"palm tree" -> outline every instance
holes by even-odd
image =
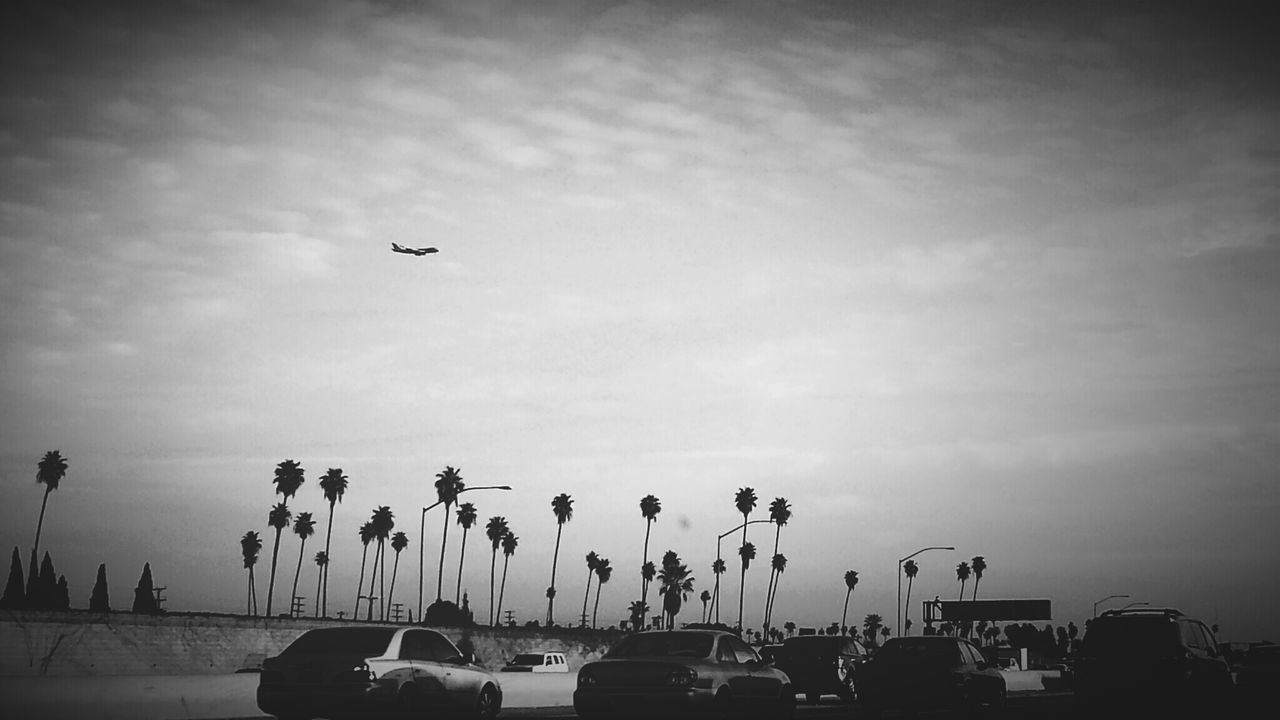
[[[643,627],[649,609],[646,603],[640,600],[635,600],[630,603],[629,608],[629,618],[635,631],[639,631]]]
[[[612,567],[608,558],[601,558],[598,562],[596,567],[597,583],[597,591],[592,616],[592,628],[596,629],[596,619],[598,615],[598,608],[602,586],[610,580],[612,572]]]
[[[357,588],[357,596],[355,608],[352,614],[353,619],[358,618],[358,610],[365,573],[368,547],[377,535],[372,522],[367,522],[359,528],[359,537],[363,546],[362,563]],[[370,598],[368,602],[373,602]]]
[[[756,555],[756,549],[753,543],[745,542],[739,549],[743,580],[745,580],[745,573],[749,566],[751,561],[755,559]],[[741,632],[742,628],[741,622],[742,616],[742,596],[740,593],[739,623],[737,627]]]
[[[460,605],[461,599],[461,588],[463,573],[463,566],[465,558],[465,550],[467,535],[470,529],[475,523],[477,519],[476,507],[471,503],[461,503],[456,512],[457,523],[463,528],[463,535],[461,545],[458,577],[455,595],[455,605]]]
[[[317,607],[320,615],[327,616],[327,592],[331,537],[335,504],[341,502],[348,485],[348,478],[343,472],[341,468],[329,468],[327,472],[319,481],[324,497],[329,505],[329,514],[326,534],[325,553],[326,561],[322,568],[322,589]]]
[[[278,464],[274,471],[273,482],[275,486],[275,492],[283,496],[283,500],[279,505],[285,514],[279,526],[273,525],[277,530],[276,541],[273,553],[267,605],[267,616],[271,617],[274,583],[277,561],[277,555],[280,533],[288,524],[291,514],[287,507],[288,500],[294,496],[305,480],[304,470],[295,460],[287,459]]]
[[[794,621],[786,621],[783,626],[785,630],[788,637],[793,636],[797,626]]]
[[[910,624],[909,620],[910,608],[910,600],[911,590],[914,578],[917,574],[919,569],[914,560],[907,560],[903,565],[903,570],[908,580],[908,586],[906,596],[904,615],[904,634],[910,635]]]
[[[495,599],[496,554],[509,530],[506,519],[502,516],[492,516],[486,524],[486,534],[491,543],[491,566],[489,616],[489,625],[494,626]]]
[[[757,497],[754,490],[748,486],[739,489],[735,495],[735,505],[738,511],[742,514],[744,519],[743,530],[743,543],[740,549],[740,556],[747,545],[747,528],[749,521],[748,516],[754,509],[757,503]],[[747,568],[748,560],[744,558],[742,566],[740,589],[738,624],[739,632],[743,628],[742,619],[745,595],[745,573]],[[754,558],[754,545],[751,550]]]
[[[956,566],[956,573],[957,579],[961,584],[959,600],[963,600],[964,587],[971,573],[970,567],[968,563],[963,561]]]
[[[586,624],[586,611],[587,605],[590,595],[590,587],[592,578],[595,574],[600,559],[595,551],[590,551],[585,557],[588,571],[584,601],[581,617],[580,626],[585,628]]]
[[[784,497],[777,497],[770,505],[770,519],[775,525],[775,535],[774,558],[778,556],[781,527],[787,524],[792,515],[789,503]],[[776,592],[775,584],[778,580],[779,571],[772,567],[766,594],[764,624],[766,632],[770,626],[772,613],[773,597]]]
[[[29,565],[30,572],[29,576],[27,597],[31,597],[31,591],[35,587],[38,574],[36,560],[38,556],[38,550],[47,503],[50,492],[57,489],[68,468],[67,460],[61,456],[60,451],[47,451],[39,463],[36,478],[37,484],[44,484],[45,488]]]
[[[292,616],[293,598],[297,597],[297,586],[303,561],[306,541],[314,532],[315,523],[310,512],[299,512],[294,521],[293,530],[301,540],[298,560],[295,572],[295,577],[292,587],[290,599],[290,613]]]
[[[315,617],[319,618],[321,614],[321,603],[319,599],[322,597],[323,587],[323,581],[325,577],[325,573],[328,563],[328,554],[324,551],[318,551],[315,556],[315,562],[318,567],[317,582],[317,602],[315,606]]]
[[[445,513],[439,569],[437,592],[437,603],[442,599],[443,572],[449,522],[449,509],[465,487],[459,471],[451,466],[446,466],[445,470],[437,474],[435,486],[439,502],[445,505]]]
[[[971,566],[975,584],[972,597],[976,602],[978,590],[979,584],[987,567],[984,557],[980,555],[972,558],[971,562]]]
[[[503,574],[499,590],[498,601],[494,617],[494,622],[500,622],[500,617],[502,604],[505,592],[505,584],[510,557],[514,555],[518,545],[518,537],[507,530],[501,539],[501,543],[504,556],[504,567]]]
[[[771,565],[771,570],[774,578],[772,594],[768,601],[766,608],[764,628],[766,634],[772,626],[771,622],[773,607],[773,598],[776,597],[777,587],[780,582],[781,575],[785,570],[787,562],[786,555],[779,553],[775,553],[772,558]]]
[[[252,530],[246,532],[240,541],[244,566],[248,573],[248,585],[246,614],[257,615],[256,586],[254,576],[254,567],[258,559],[258,555],[262,547],[262,542],[257,532]]]
[[[882,643],[888,639],[891,635],[892,631],[889,627],[882,627],[880,630],[880,634],[882,639]]]
[[[547,593],[548,601],[548,609],[546,621],[546,626],[551,626],[553,622],[553,614],[555,591],[555,578],[563,525],[572,519],[572,500],[568,494],[562,493],[553,498],[551,505],[558,524],[556,543],[554,552],[550,586]]]
[[[398,564],[400,553],[409,545],[409,539],[406,533],[402,531],[396,531],[391,538],[391,545],[395,554],[391,584],[388,594],[388,602],[394,595],[394,591],[396,580],[398,573]]]
[[[273,549],[268,598],[266,609],[267,617],[271,617],[274,583],[281,533],[289,524],[292,514],[284,502],[280,502],[275,505],[269,513],[268,524],[276,531]]]
[[[641,572],[642,580],[642,584],[645,589],[650,585],[655,578],[657,573],[657,569],[653,561],[645,561],[642,565]],[[647,605],[647,599],[642,596],[642,601]]]
[[[853,570],[848,570],[844,575],[844,580],[847,587],[846,596],[842,613],[841,628],[847,630],[846,620],[849,601],[851,594],[856,587],[859,580],[857,571]]]
[[[663,610],[666,617],[665,624],[668,630],[674,629],[677,615],[681,608],[683,602],[693,590],[693,578],[688,567],[682,563],[675,552],[669,550],[663,556],[662,567],[657,576],[660,586],[659,592],[663,597]]]
[[[720,576],[726,572],[727,568],[726,564],[723,559],[717,558],[712,565],[712,570],[715,578],[715,582],[713,591],[712,608],[714,609],[717,623],[719,622],[720,612]]]
[[[381,580],[379,596],[380,619],[385,620],[385,543],[394,527],[394,516],[389,506],[379,506],[373,512],[370,520],[378,545],[375,551],[374,566],[369,589],[370,602],[368,607],[366,620],[372,620],[372,603],[375,581]]]
[[[873,613],[865,615],[863,623],[864,631],[864,637],[870,645],[876,645],[876,635],[878,631],[883,625],[883,618],[878,614]]]
[[[650,493],[640,500],[640,510],[646,522],[646,529],[642,560],[642,569],[648,561],[647,551],[649,542],[651,526],[661,511],[661,505],[659,499]],[[642,602],[647,601],[647,589],[653,576],[646,578],[642,576]]]
[[[704,589],[700,594],[699,598],[702,603],[702,615],[701,622],[705,624],[708,619],[708,604],[712,596],[710,591]]]

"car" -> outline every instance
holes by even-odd
[[[727,718],[748,715],[788,718],[795,712],[795,696],[788,676],[764,660],[737,635],[723,630],[650,630],[629,635],[612,647],[600,660],[587,663],[579,670],[573,698],[574,711],[581,718],[610,718],[633,715],[681,715]]]
[[[874,717],[891,710],[908,712],[940,710],[969,714],[985,711],[995,713],[1004,710],[1007,697],[1006,683],[1000,669],[986,661],[978,648],[966,639],[942,635],[890,638],[858,670],[858,698],[867,714]]]
[[[543,651],[519,654],[501,668],[501,672],[568,673],[568,666],[563,652]]]
[[[380,716],[422,716],[437,712],[456,713],[485,720],[498,716],[503,694],[498,679],[476,664],[471,654],[463,654],[447,637],[431,629],[377,626],[347,626],[307,630],[276,656],[264,659],[257,689],[257,707],[281,720],[303,720],[316,717],[333,718],[360,718]]]
[[[1227,699],[1233,689],[1230,668],[1211,631],[1204,623],[1171,608],[1135,608],[1108,611],[1089,622],[1074,664],[1074,682],[1077,701],[1085,705],[1099,707],[1133,702],[1146,706],[1161,704],[1184,709],[1192,703],[1213,704]]]
[[[1236,688],[1244,698],[1254,702],[1265,700],[1272,702],[1280,696],[1280,645],[1259,643],[1250,647],[1244,652],[1236,673]]]
[[[835,694],[848,703],[856,698],[855,679],[857,669],[867,658],[865,647],[854,638],[847,636],[807,635],[787,638],[774,654],[776,666],[787,674],[797,695],[804,695],[809,702],[815,702],[824,694]]]

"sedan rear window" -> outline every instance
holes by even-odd
[[[299,637],[280,654],[284,656],[314,654],[352,654],[364,656],[375,656],[384,653],[396,631],[392,628],[328,628],[308,631]]]
[[[633,657],[656,656],[687,657],[706,657],[712,652],[713,638],[712,634],[668,631],[659,633],[632,635],[623,640],[607,653],[606,657]]]

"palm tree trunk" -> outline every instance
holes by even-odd
[[[379,558],[381,554],[383,546],[380,538],[375,551],[367,600],[367,612],[366,621],[372,621],[373,615],[373,594],[378,576]]]
[[[745,596],[745,578],[746,562],[745,558],[740,558],[742,562],[740,586],[740,596],[738,622],[737,626],[740,633],[744,630],[743,623],[743,612]],[[747,542],[747,530],[748,516],[744,512],[743,539],[742,546],[745,547]]]
[[[958,600],[962,601],[963,600],[964,588],[966,583],[963,580],[961,584],[960,594],[958,598]]]
[[[293,616],[293,603],[296,596],[297,587],[300,576],[301,567],[302,567],[306,538],[303,538],[300,547],[299,555],[290,597],[290,615]]]
[[[396,551],[393,563],[393,571],[390,588],[388,595],[388,601],[392,599],[394,592],[395,585],[398,572],[398,562],[400,554],[400,551]],[[390,606],[390,601],[387,605]]]
[[[841,629],[842,633],[847,631],[847,610],[852,589],[853,588],[847,588],[846,596],[842,613]]]
[[[380,612],[380,620],[385,621],[387,604],[385,576],[385,541],[379,538],[379,551],[381,555],[381,563],[379,573],[379,586],[380,596],[379,600]]]
[[[318,605],[320,613],[327,617],[327,595],[329,560],[331,559],[330,550],[334,504],[331,500],[329,510],[330,510],[326,535],[326,546],[325,544],[326,561],[325,565],[321,567],[321,573],[323,585],[323,591],[317,595],[321,599]]]
[[[490,600],[489,615],[489,626],[494,626],[495,598],[496,560],[496,555],[498,548],[495,544],[492,549],[491,558]]]
[[[550,587],[553,591],[548,599],[548,609],[546,621],[546,625],[551,626],[553,619],[554,593],[556,572],[558,561],[558,551],[560,546],[563,523],[558,523],[557,538],[555,548],[553,555],[553,563]]]
[[[268,600],[266,607],[266,613],[267,617],[271,617],[273,597],[274,583],[276,571],[278,551],[279,547],[282,528],[276,528],[276,535],[273,549],[271,571],[269,586]]]
[[[972,600],[976,601],[976,598],[978,590],[978,585],[980,581],[980,578],[975,578],[975,584],[972,596]]]
[[[594,573],[590,568],[588,571],[588,578],[584,595],[584,602],[581,617],[581,627],[586,627],[586,610],[590,594],[590,590],[591,580]]]
[[[324,571],[327,567],[327,555],[326,557],[326,563],[318,568],[316,601],[315,610],[315,617],[318,618],[321,616],[321,610],[322,586],[324,578]]]
[[[719,601],[720,589],[720,574],[716,573],[715,576],[715,581],[711,606],[715,613],[716,623],[720,623],[720,605]]]
[[[647,557],[647,549],[649,543],[652,519],[647,519],[646,532],[643,549],[642,567],[648,562]],[[649,585],[649,580],[645,578],[642,570],[642,595],[641,599],[642,603],[647,603],[647,589]]]
[[[249,584],[246,590],[246,615],[250,615],[252,608],[252,568],[249,568]]]
[[[499,590],[498,601],[495,612],[495,622],[501,624],[501,609],[505,591],[505,583],[509,561],[509,556],[504,555],[504,570]]]
[[[904,604],[903,627],[902,629],[905,635],[909,636],[910,632],[909,620],[910,598],[911,590],[914,577],[909,577],[908,582],[908,587],[906,595],[906,600]]]
[[[465,549],[468,532],[468,528],[464,528],[464,532],[461,544],[459,567],[457,583],[457,587],[455,593],[455,605],[460,605],[461,597],[461,587],[465,555]]]
[[[368,545],[364,543],[364,550],[362,556],[362,563],[357,588],[357,595],[355,607],[352,614],[352,619],[358,619],[358,613],[360,594],[363,588],[363,582],[365,575]]]
[[[449,525],[449,517],[448,513],[449,507],[446,503],[445,519],[444,528],[442,536],[442,545],[440,557],[438,578],[437,595],[436,601],[440,601],[442,597],[443,569],[444,567],[445,553],[447,542],[447,533]]]
[[[593,608],[591,629],[596,629],[596,621],[598,614],[598,608],[602,583],[597,581],[597,592]]]
[[[47,500],[51,490],[51,486],[46,484],[46,488],[44,494],[40,511],[37,528],[33,545],[32,556],[34,558],[38,557],[38,548],[47,504]],[[34,562],[33,564],[33,573],[34,571]]]
[[[773,554],[771,557],[770,575],[768,587],[766,593],[766,598],[764,620],[764,629],[767,634],[771,619],[773,596],[776,591],[775,589],[778,573],[772,566],[772,558],[778,554],[781,525],[777,525],[775,533],[775,542]]]
[[[253,613],[255,617],[258,615],[258,607],[256,595],[256,582],[254,568],[251,566],[249,570],[250,582],[249,580],[250,589],[252,597]]]

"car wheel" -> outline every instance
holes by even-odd
[[[497,690],[492,685],[486,685],[481,691],[476,701],[475,716],[479,720],[491,720],[497,717],[501,709],[501,698]]]
[[[734,705],[733,698],[728,688],[723,687],[716,692],[713,701],[713,705],[712,716],[718,720],[733,720],[736,716]]]

